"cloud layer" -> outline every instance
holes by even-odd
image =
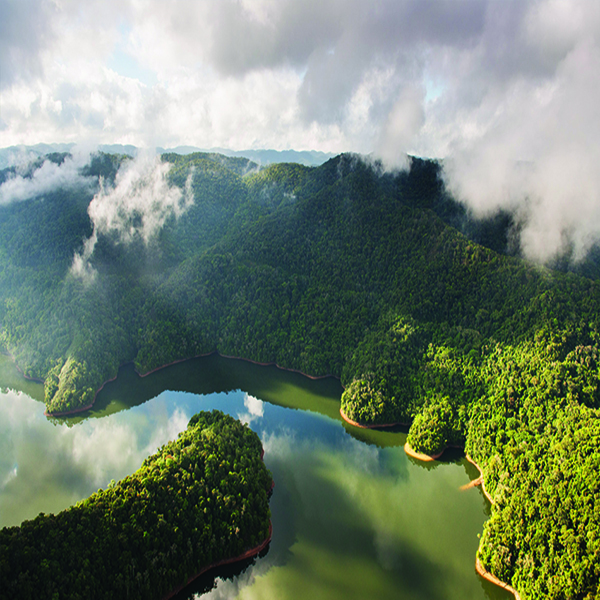
[[[80,168],[90,159],[88,154],[87,159],[80,157],[74,158],[70,155],[60,165],[50,161],[46,160],[31,173],[23,171],[29,171],[29,164],[25,165],[19,169],[0,185],[0,205],[12,203],[47,194],[58,188],[83,187],[90,186],[92,182],[91,178],[85,177],[80,174]]]
[[[83,252],[75,254],[71,268],[71,273],[87,282],[93,280],[95,272],[90,262],[99,234],[110,236],[119,243],[129,243],[138,238],[147,245],[164,225],[167,219],[181,216],[193,203],[192,183],[193,171],[189,174],[184,191],[169,183],[167,176],[172,164],[161,161],[160,157],[141,152],[135,159],[123,163],[117,174],[114,186],[105,187],[102,180],[100,190],[88,205],[88,211],[93,227],[93,233],[84,243]]]
[[[446,178],[452,190],[476,211],[489,212],[498,207],[517,208],[524,225],[523,246],[530,256],[543,260],[569,246],[579,257],[600,234],[597,169],[599,129],[600,4],[585,0],[440,0],[434,3],[415,0],[233,0],[181,2],[174,0],[63,0],[23,2],[0,0],[2,93],[0,128],[6,144],[94,139],[100,142],[169,147],[180,144],[208,147],[299,149],[375,153],[389,164],[402,166],[405,152],[447,158]]]

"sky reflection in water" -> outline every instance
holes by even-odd
[[[182,431],[194,412],[218,408],[248,423],[263,440],[266,463],[273,473],[276,485],[271,504],[274,535],[268,554],[235,578],[216,581],[207,598],[327,598],[462,599],[511,598],[505,593],[481,581],[474,571],[474,557],[487,508],[479,490],[458,491],[474,474],[462,460],[426,469],[408,459],[402,449],[404,434],[369,432],[371,441],[379,442],[379,446],[352,437],[340,421],[318,413],[278,406],[243,391],[214,393],[202,396],[188,392],[165,391],[149,401],[104,417],[62,422],[43,417],[43,404],[18,391],[0,392],[0,525],[14,525],[41,512],[56,512],[136,470],[145,457]],[[288,395],[281,404],[294,403]]]

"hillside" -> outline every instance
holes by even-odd
[[[341,155],[317,167],[278,163],[261,170],[247,159],[200,153],[162,155],[163,164],[146,171],[124,156],[100,154],[69,183],[56,188],[30,187],[37,193],[0,204],[0,343],[29,377],[45,379],[48,413],[80,410],[92,404],[96,390],[130,360],[141,373],[179,359],[217,351],[319,375],[338,375],[345,388],[341,408],[348,417],[364,424],[412,422],[408,440],[416,450],[434,454],[449,444],[462,444],[482,468],[495,504],[481,540],[480,557],[485,567],[530,598],[600,598],[600,484],[595,474],[600,463],[599,282],[541,267],[478,244],[450,224],[500,250],[506,250],[506,223],[472,225],[443,190],[435,163],[414,159],[410,173],[390,174],[354,155]],[[36,182],[38,164],[23,176],[5,170],[0,181]],[[69,161],[68,155],[51,156],[58,169]]]

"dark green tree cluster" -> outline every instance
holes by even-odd
[[[463,429],[460,419],[466,412],[461,405],[462,414],[457,414],[457,410],[448,397],[431,399],[415,417],[412,423],[407,440],[409,444],[420,452],[435,456],[441,453],[446,448],[450,446],[463,445],[464,441]]]
[[[135,473],[56,515],[42,515],[17,527],[3,528],[0,533],[0,596],[3,600],[48,598],[57,599],[127,598],[160,599],[211,564],[239,556],[268,539],[270,514],[268,504],[272,479],[262,460],[262,446],[256,434],[236,420],[218,411],[198,413],[192,417],[186,430],[147,459]]]

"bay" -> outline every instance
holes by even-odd
[[[481,579],[473,568],[479,537],[490,508],[480,489],[459,490],[479,473],[457,452],[440,462],[424,464],[407,457],[403,450],[405,432],[357,429],[343,422],[339,414],[340,383],[332,378],[315,381],[298,374],[215,355],[174,365],[142,378],[129,365],[122,368],[117,379],[103,387],[92,410],[62,420],[43,416],[43,387],[20,376],[8,358],[0,356],[0,526],[16,525],[41,513],[57,512],[137,469],[145,457],[182,431],[195,411],[218,409],[246,422],[261,437],[265,450],[265,461],[276,483],[271,501],[273,537],[267,554],[250,563],[220,571],[198,581],[180,597],[288,599],[387,598],[412,600],[507,599],[513,596]]]

